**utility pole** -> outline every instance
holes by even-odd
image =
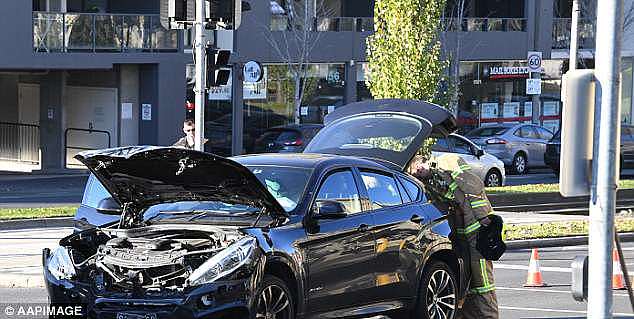
[[[614,233],[614,220],[617,184],[617,170],[619,155],[619,147],[618,143],[620,123],[620,98],[619,93],[622,31],[623,17],[622,13],[623,5],[623,0],[602,0],[597,2],[597,19],[595,73],[597,84],[595,122],[599,126],[594,128],[594,157],[592,161],[593,181],[592,179],[589,212],[589,266],[590,272],[588,284],[588,301],[587,310],[588,318],[594,319],[605,318],[612,318],[613,303],[612,296],[612,256]]]
[[[194,90],[195,96],[195,149],[199,151],[204,151],[204,146],[203,142],[204,136],[204,114],[206,102],[205,91],[206,85],[205,81],[206,73],[206,54],[205,52],[206,44],[204,32],[206,23],[205,18],[205,10],[206,0],[196,0],[195,20],[194,24],[195,40],[194,48],[195,52],[195,86]]]
[[[580,12],[579,5],[579,0],[573,0],[572,9],[571,31],[570,46],[569,66],[569,70],[575,70],[577,66],[578,48],[578,25]]]

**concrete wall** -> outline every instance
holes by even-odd
[[[19,76],[14,74],[0,74],[0,121],[5,122],[10,122],[14,123],[19,121],[19,113],[18,108],[19,104],[18,89],[18,84]]]

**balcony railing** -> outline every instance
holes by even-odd
[[[454,18],[445,18],[443,22],[443,30],[451,32],[461,31],[464,32],[526,32],[526,19],[522,18],[475,18],[471,17],[462,19]]]
[[[344,31],[359,32],[374,31],[373,17],[317,17],[312,20],[313,24],[311,30],[322,32],[331,31],[340,32]],[[289,21],[287,15],[272,15],[271,24],[271,31],[288,31],[293,29],[301,30],[303,26],[299,25],[293,26]]]
[[[152,52],[157,51],[174,51],[178,49],[176,31],[164,29],[160,23],[159,15],[146,15],[112,14],[33,12],[33,47],[35,52],[71,52],[75,51],[102,52],[115,52],[138,51]]]
[[[571,18],[557,18],[553,20],[552,47],[554,49],[570,49],[571,27]],[[578,39],[579,47],[582,48],[590,49],[595,47],[595,43],[596,25],[594,20],[590,19],[579,19],[578,28]]]
[[[315,19],[315,23],[314,30],[321,31],[348,31],[359,32],[374,31],[374,24],[373,17],[319,17]]]

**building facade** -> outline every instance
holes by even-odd
[[[194,115],[193,98],[193,68],[191,50],[191,32],[164,30],[159,23],[159,0],[7,0],[0,2],[0,57],[0,110],[3,115],[0,126],[0,161],[9,159],[13,163],[36,163],[44,170],[62,169],[73,165],[72,155],[83,149],[140,144],[169,145],[181,135],[181,121]],[[205,114],[206,150],[225,155],[251,152],[259,136],[268,128],[293,123],[319,123],[328,112],[347,103],[372,98],[367,87],[366,39],[373,30],[373,0],[250,0],[251,10],[243,13],[241,26],[236,32],[224,31],[207,35],[217,46],[234,50],[230,61],[235,64],[231,84],[209,91]],[[441,38],[444,53],[458,64],[452,71],[460,89],[456,113],[464,130],[488,123],[530,121],[533,101],[540,101],[540,121],[553,130],[557,130],[561,111],[560,92],[561,76],[567,68],[567,49],[570,41],[568,0],[450,0],[443,18]],[[527,51],[539,51],[543,53],[542,92],[538,99],[526,94]],[[623,121],[631,122],[632,98],[632,48],[624,46],[623,89]],[[581,32],[582,62],[592,67],[595,19],[590,12],[584,15]],[[241,64],[254,60],[264,65],[264,77],[259,83],[244,83],[241,77]],[[295,104],[297,83],[301,88],[301,103]],[[240,139],[239,148],[232,149],[232,136]]]

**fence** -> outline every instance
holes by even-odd
[[[463,18],[462,20],[455,18],[446,18],[443,22],[443,30],[451,32],[461,31],[464,32],[522,32],[526,31],[526,19],[522,18],[471,18]]]
[[[552,49],[569,49],[570,45],[571,29],[572,19],[568,18],[557,18],[553,21],[552,44]],[[579,19],[578,28],[578,39],[579,47],[590,49],[595,47],[595,40],[596,26],[595,21],[588,19]]]
[[[4,160],[22,162],[33,164],[39,164],[40,160],[39,148],[40,146],[40,129],[38,125],[4,122],[0,122],[0,160]]]
[[[85,13],[67,13],[39,12],[35,11],[33,15],[33,47],[35,52],[68,52],[72,51],[107,52],[142,51],[176,51],[178,47],[177,30],[168,30],[162,27],[159,15],[148,15]]]

